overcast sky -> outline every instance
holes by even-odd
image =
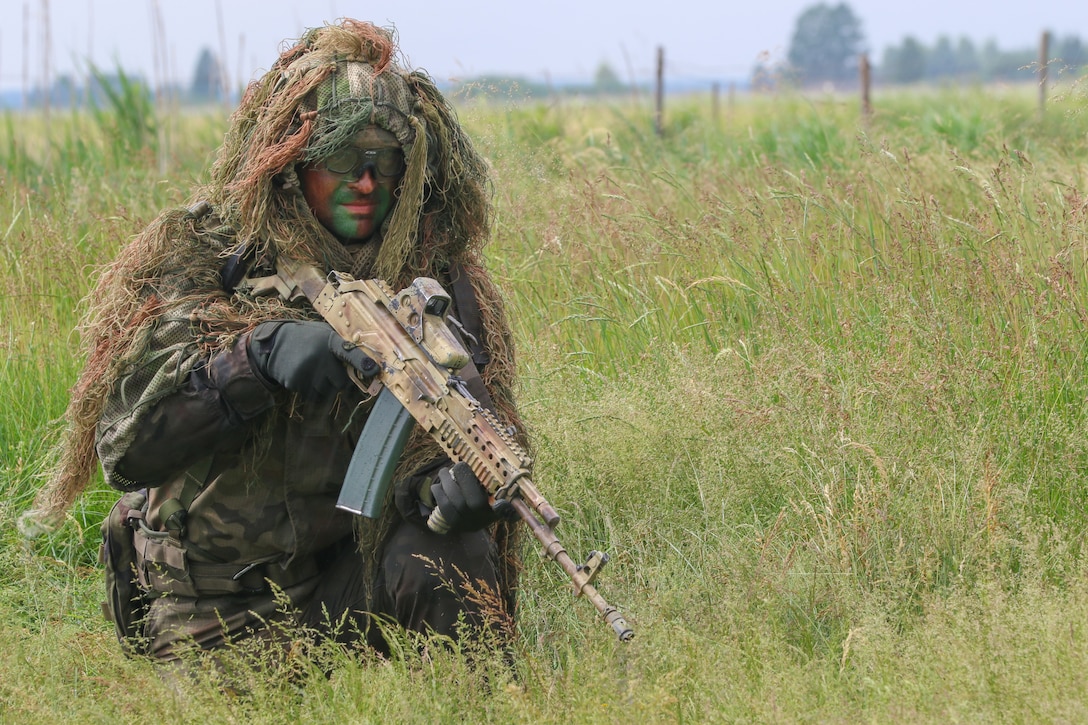
[[[783,59],[797,18],[815,0],[594,0],[538,2],[522,0],[390,0],[385,3],[333,0],[0,0],[0,88],[12,90],[39,83],[48,64],[51,78],[66,72],[85,78],[88,58],[106,72],[120,67],[153,82],[164,77],[189,85],[200,49],[207,47],[221,57],[233,82],[244,83],[269,67],[285,39],[298,37],[305,29],[345,15],[396,27],[407,59],[441,81],[494,73],[523,76],[533,80],[589,80],[601,62],[608,62],[624,80],[651,80],[657,46],[664,47],[667,76],[742,81],[761,58]],[[1003,50],[1037,48],[1040,34],[1046,28],[1058,36],[1077,35],[1088,42],[1088,3],[1084,0],[853,0],[848,3],[860,19],[874,62],[879,62],[883,49],[910,35],[929,45],[940,35],[965,36],[980,44],[993,38]],[[165,38],[164,47],[154,48],[153,37]],[[161,18],[162,32],[154,31],[156,17]]]

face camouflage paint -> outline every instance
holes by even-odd
[[[344,244],[367,241],[379,230],[392,209],[396,190],[405,168],[403,152],[394,135],[371,125],[357,134],[347,146],[331,154],[322,161],[306,165],[299,173],[303,194],[318,220]]]

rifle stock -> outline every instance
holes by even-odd
[[[468,363],[471,356],[446,323],[451,299],[434,279],[417,278],[412,285],[396,293],[381,280],[357,280],[337,272],[327,277],[314,267],[289,260],[278,261],[276,279],[261,282],[291,300],[305,297],[347,343],[361,348],[380,368],[378,375],[367,381],[352,369],[352,376],[359,387],[374,396],[386,389],[439,444],[452,460],[466,463],[488,491],[493,504],[508,502],[539,540],[548,558],[557,562],[571,580],[575,594],[590,600],[621,641],[629,641],[635,634],[620,613],[599,594],[592,583],[609,557],[593,551],[585,564],[577,565],[553,533],[561,517],[531,482],[531,459],[514,439],[515,430],[503,428],[493,413],[476,400],[456,373]],[[371,486],[387,487],[390,465],[373,477],[386,479],[351,483],[355,490],[368,491]],[[446,524],[440,510],[435,508],[427,525],[441,534]],[[343,491],[338,506],[359,513],[363,502],[345,504]]]

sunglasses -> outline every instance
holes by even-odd
[[[405,169],[405,161],[402,149],[396,148],[363,149],[353,146],[348,146],[328,156],[324,162],[325,168],[330,172],[355,179],[362,177],[368,169],[372,169],[377,177],[392,178],[401,176]]]

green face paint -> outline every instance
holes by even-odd
[[[334,192],[330,201],[330,231],[342,241],[363,241],[378,231],[390,212],[394,201],[393,191],[398,180],[394,180],[390,183],[374,180],[372,173],[368,171],[358,181],[342,182]]]
[[[374,167],[364,167],[357,179],[330,171],[323,165],[310,165],[300,169],[299,174],[303,193],[316,218],[335,236],[345,244],[365,241],[376,233],[388,216],[395,202],[395,191],[400,182],[400,176],[390,177],[376,175]]]

